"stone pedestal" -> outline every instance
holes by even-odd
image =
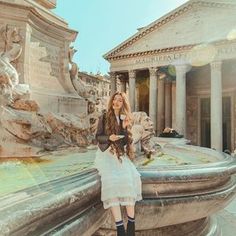
[[[70,113],[79,112],[86,112],[85,103],[81,104],[82,97],[78,96],[71,82],[69,71],[69,59],[68,54],[70,45],[76,38],[77,32],[69,28],[67,22],[58,17],[49,10],[57,5],[55,0],[47,0],[27,1],[23,0],[13,1],[4,0],[0,2],[0,30],[16,28],[22,38],[21,42],[23,49],[19,58],[13,63],[19,75],[19,79],[20,83],[28,84],[31,92],[31,98],[38,98],[37,102],[42,105],[41,110],[56,110],[59,112],[65,111]],[[6,43],[3,37],[0,37],[0,52],[5,50]],[[67,109],[63,108],[62,107],[59,97],[69,105]]]

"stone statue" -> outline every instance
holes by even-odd
[[[73,61],[73,56],[77,51],[73,46],[71,47],[70,48],[68,54],[69,60],[70,66],[71,64],[71,68],[69,71],[71,80],[74,87],[78,94],[82,97],[90,100],[91,101],[95,102],[96,88],[95,88],[92,86],[85,84],[82,80],[78,78],[78,73],[79,69],[77,64],[74,62]]]
[[[1,34],[4,40],[5,45],[4,46],[4,51],[0,53],[0,94],[8,101],[12,101],[13,97],[13,91],[15,88],[19,83],[19,79],[17,71],[11,63],[12,62],[19,58],[20,54],[21,54],[22,50],[21,42],[22,38],[19,33],[20,32],[16,28],[12,29],[10,29],[7,24],[7,26],[6,27],[1,29]]]
[[[17,28],[10,28],[8,25],[0,30],[0,39],[3,39],[4,44],[4,48],[0,55],[0,125],[0,156],[3,157],[19,155],[24,156],[36,156],[39,151],[54,150],[63,146],[86,146],[91,143],[89,118],[85,117],[77,116],[70,114],[43,114],[39,113],[39,106],[35,101],[27,99],[29,98],[25,95],[29,95],[29,86],[25,84],[19,84],[19,78],[17,70],[11,63],[18,59],[22,51],[21,43],[22,39]],[[71,73],[71,77],[75,79],[77,78],[77,65],[71,61],[75,51],[72,47],[69,58],[72,65]],[[85,88],[81,84],[81,88],[85,90]],[[91,112],[93,111],[91,106],[90,108]]]
[[[76,78],[78,74],[79,69],[77,64],[74,62],[73,61],[73,57],[74,55],[77,51],[72,45],[69,49],[68,55],[69,59],[69,63],[71,64],[71,68],[69,72],[70,72],[70,77],[72,80]]]
[[[150,142],[152,137],[154,137],[155,133],[153,125],[153,123],[148,115],[144,112],[134,112],[132,113],[134,122],[131,131],[133,135],[133,142],[135,146],[136,152],[143,151],[147,154],[151,152],[155,152],[156,150],[155,143],[152,143]]]

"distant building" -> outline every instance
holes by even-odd
[[[80,79],[87,84],[93,86],[97,96],[97,100],[99,103],[98,107],[97,105],[97,110],[101,112],[103,110],[107,108],[107,103],[111,93],[110,78],[111,77],[107,75],[103,75],[97,74],[95,75],[91,73],[90,74],[85,72],[78,72],[78,75],[79,79]]]
[[[110,95],[110,91],[111,91],[110,87],[110,83],[109,76],[107,75],[103,75],[97,74],[95,75],[91,73],[90,74],[85,72],[78,72],[78,75],[79,79],[80,79],[86,83],[86,84],[91,85],[95,88],[96,94],[99,97],[97,98],[105,97],[109,97]]]
[[[165,127],[172,127],[189,139],[196,145],[222,150],[228,149],[232,151],[236,148],[236,60],[236,0],[191,0],[146,26],[139,29],[137,33],[104,55],[104,58],[110,62],[111,91],[117,91],[117,78],[121,79],[121,87],[124,91],[129,84],[129,95],[132,111],[146,111],[154,123],[157,134],[161,133]]]

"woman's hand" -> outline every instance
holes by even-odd
[[[124,129],[128,127],[129,126],[131,126],[131,120],[127,115],[126,117],[123,121],[122,125]]]
[[[110,134],[109,140],[114,142],[115,141],[119,140],[121,138],[117,136],[118,135],[112,134],[111,136]]]

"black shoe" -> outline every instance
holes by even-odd
[[[116,222],[117,232],[117,236],[127,236],[125,230],[124,226],[123,221],[119,221],[121,222]]]
[[[132,222],[128,221],[127,228],[127,236],[135,236],[135,222]]]

